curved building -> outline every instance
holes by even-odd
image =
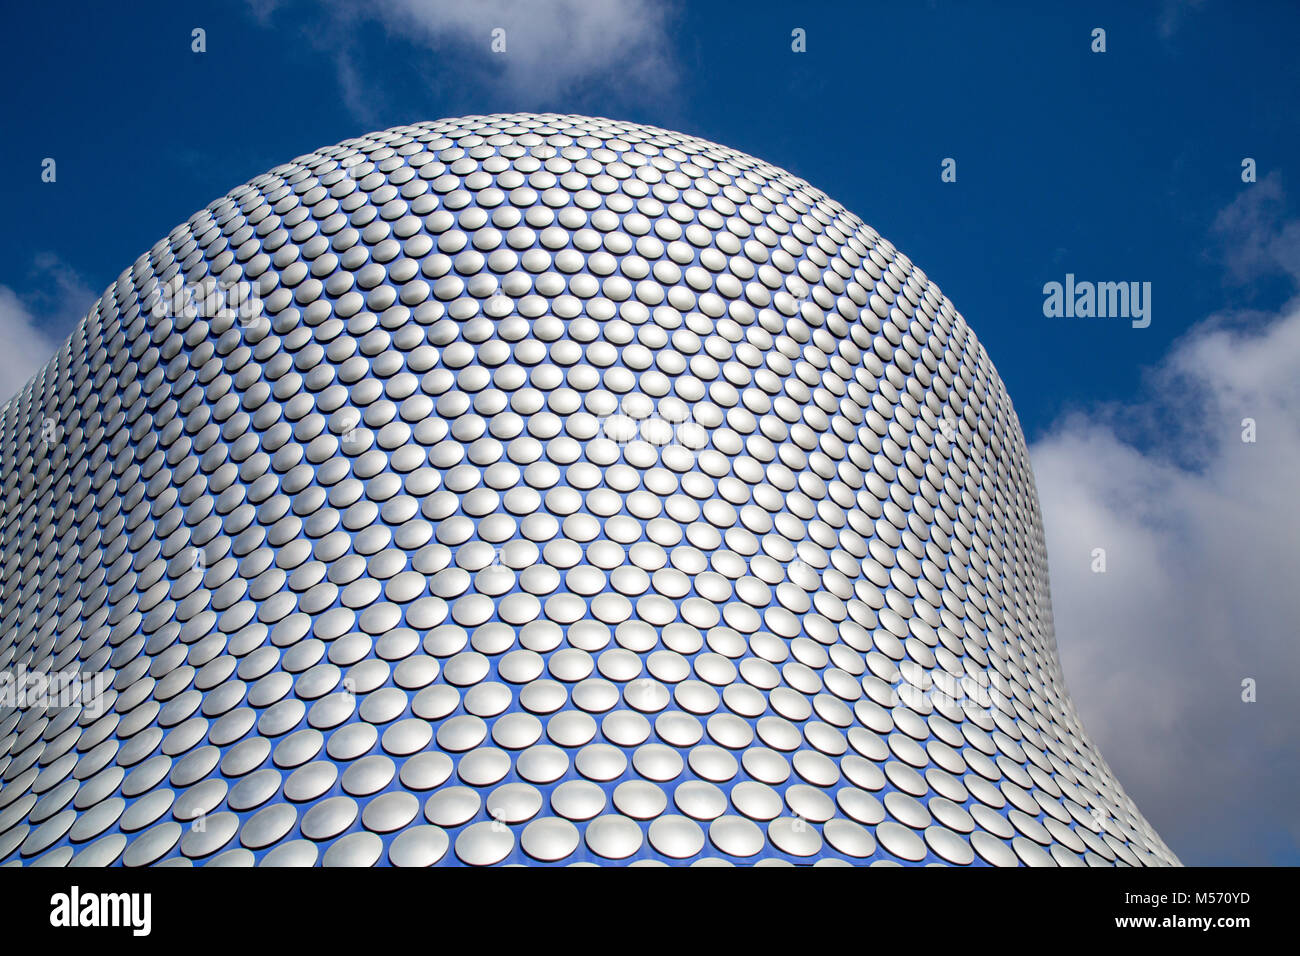
[[[774,864],[1138,865],[1178,863],[1126,795],[1080,725],[1057,663],[1039,506],[1017,417],[987,353],[938,287],[885,239],[808,183],[745,154],[662,129],[576,116],[503,114],[405,126],[324,148],[262,175],[198,212],[120,274],[47,367],[0,413],[0,669],[0,863],[66,865]]]

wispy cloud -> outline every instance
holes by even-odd
[[[1263,863],[1294,858],[1300,847],[1293,800],[1300,781],[1293,730],[1300,721],[1300,634],[1300,509],[1296,505],[1296,476],[1300,471],[1300,300],[1272,315],[1218,315],[1205,320],[1179,341],[1150,377],[1148,401],[1072,414],[1030,449],[1046,527],[1058,645],[1072,695],[1092,736],[1125,787],[1171,848],[1189,863]],[[1219,216],[1218,238],[1241,252],[1228,266],[1238,276],[1299,275],[1290,243],[1298,224],[1277,219],[1280,185],[1260,182]],[[1105,548],[1106,571],[1094,572],[1095,548]],[[1244,681],[1255,681],[1256,702],[1243,701]]]
[[[9,286],[0,285],[0,403],[9,400],[50,360],[75,322],[85,315],[94,301],[95,295],[78,273],[51,253],[42,253],[35,256],[29,278],[32,291],[21,295]]]
[[[1206,0],[1164,0],[1157,25],[1161,37],[1168,40],[1177,32],[1188,11],[1202,8]]]
[[[1275,170],[1258,182],[1244,189],[1236,200],[1218,213],[1212,230],[1221,245],[1217,251],[1226,265],[1230,281],[1242,283],[1275,274],[1283,274],[1300,283],[1300,221],[1286,219],[1286,202],[1280,176]]]
[[[577,96],[597,86],[607,100],[611,93],[642,101],[663,95],[674,87],[677,73],[670,42],[671,4],[661,0],[370,0],[331,0],[313,14],[310,32],[313,42],[332,56],[343,102],[353,114],[367,122],[379,113],[374,104],[389,93],[386,78],[370,67],[357,39],[359,29],[374,24],[383,30],[391,47],[385,52],[438,82],[470,82],[508,97],[520,109],[554,104],[556,98]],[[263,25],[285,20],[291,15],[290,4],[276,0],[247,0],[254,17]]]

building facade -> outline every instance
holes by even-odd
[[[1057,661],[1039,505],[1017,416],[985,349],[936,284],[869,226],[809,184],[752,157],[686,135],[598,118],[521,114],[455,119],[387,130],[300,157],[230,192],[172,231],[114,281],[52,361],[0,414],[0,863],[25,865],[750,864],[1158,865],[1178,862],[1128,798],[1079,723]]]

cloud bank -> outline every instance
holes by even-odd
[[[553,106],[559,97],[577,98],[587,91],[599,91],[603,102],[614,96],[647,102],[666,93],[675,85],[676,69],[670,45],[671,6],[662,0],[367,0],[330,0],[311,17],[310,34],[316,44],[332,56],[343,101],[358,118],[369,121],[375,115],[374,98],[385,95],[381,76],[367,67],[354,40],[358,29],[371,23],[382,27],[391,43],[415,48],[396,56],[430,75],[431,86],[470,82],[505,95],[517,110]],[[279,18],[285,5],[281,0],[248,0],[255,17],[265,25]]]
[[[95,296],[80,275],[56,257],[46,253],[35,257],[30,275],[35,292],[21,295],[8,285],[0,285],[0,405],[8,401],[51,359],[76,321],[84,316],[94,302]]]
[[[1030,450],[1044,515],[1058,645],[1070,692],[1091,735],[1126,789],[1165,841],[1188,864],[1247,864],[1294,860],[1300,840],[1294,796],[1300,787],[1294,732],[1300,721],[1300,487],[1300,300],[1271,315],[1248,313],[1211,317],[1190,331],[1151,374],[1147,403],[1101,407],[1068,416]],[[1281,186],[1263,181],[1220,214],[1215,231],[1234,252],[1226,264],[1234,282],[1275,274],[1297,276],[1297,224],[1277,221]],[[1106,572],[1094,572],[1096,548],[1105,549]]]

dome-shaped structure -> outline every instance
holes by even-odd
[[[747,155],[663,129],[575,116],[502,115],[405,126],[322,149],[252,180],[189,219],[118,277],[52,361],[1,413],[0,665],[10,676],[0,707],[0,862],[79,864],[885,863],[1023,864],[1177,863],[1124,793],[1079,724],[1057,664],[1039,506],[1017,417],[986,352],[935,283],[870,228],[809,184]]]

